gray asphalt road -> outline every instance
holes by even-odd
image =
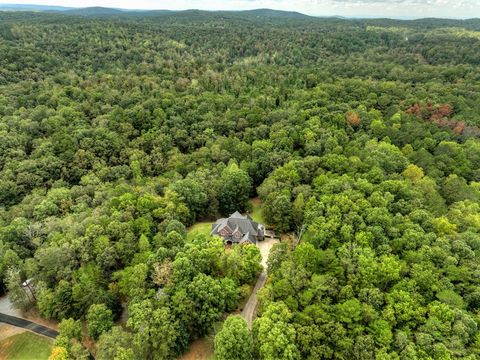
[[[55,339],[58,334],[58,332],[45,326],[34,323],[28,320],[23,319],[8,315],[0,313],[0,322],[1,322],[18,327],[26,329],[39,334]]]

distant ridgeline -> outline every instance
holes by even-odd
[[[180,14],[184,13],[197,15],[202,14],[217,14],[235,16],[288,19],[307,19],[313,17],[296,12],[267,9],[262,9],[239,11],[221,11],[213,12],[209,11],[193,10],[176,11],[172,10],[131,10],[115,8],[99,7],[76,8],[70,7],[42,5],[4,4],[0,4],[0,11],[24,11],[59,13],[66,15],[81,16],[103,17],[108,16],[133,16],[138,17]]]

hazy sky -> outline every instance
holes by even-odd
[[[270,8],[284,10],[293,10],[313,15],[373,16],[400,17],[436,17],[463,18],[480,17],[480,0],[177,0],[173,1],[153,0],[0,0],[0,3],[12,3],[58,5],[78,7],[97,6],[143,9],[180,9],[235,10],[261,8]]]

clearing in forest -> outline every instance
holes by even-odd
[[[189,228],[187,236],[188,240],[192,240],[194,238],[198,235],[204,235],[209,236],[212,229],[212,226],[213,222],[198,222]]]
[[[213,222],[203,221],[202,222],[198,222],[193,225],[187,229],[188,233],[187,237],[189,241],[198,235],[204,235],[209,236],[212,229]],[[263,215],[263,205],[259,198],[254,198],[250,200],[251,208],[252,209],[249,213],[253,220],[261,224],[265,225],[265,221]]]
[[[252,218],[255,221],[266,226],[266,223],[263,214],[263,205],[260,199],[258,197],[250,200],[251,207],[252,209],[250,213],[249,214]]]

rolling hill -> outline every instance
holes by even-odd
[[[194,13],[209,14],[218,12],[203,11],[201,10],[185,10],[181,11],[161,10],[147,10],[125,9],[101,7],[95,7],[75,8],[58,6],[38,5],[8,4],[0,4],[0,11],[24,11],[47,12],[61,12],[66,15],[90,17],[130,16],[156,16],[172,14]],[[275,9],[259,9],[240,11],[217,11],[220,13],[236,16],[243,16],[261,18],[290,19],[307,19],[313,17],[297,12],[276,10]]]

